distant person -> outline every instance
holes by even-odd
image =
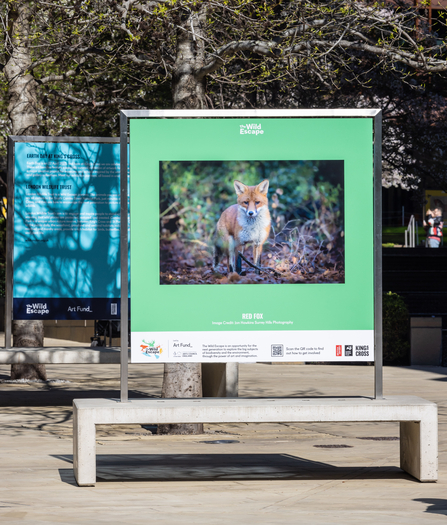
[[[423,226],[427,233],[427,241],[426,246],[432,248],[438,248],[441,242],[443,234],[443,215],[444,207],[442,202],[438,200],[435,200],[433,210],[429,209],[423,222]]]

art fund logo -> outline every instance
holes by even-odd
[[[47,306],[47,303],[35,303],[31,304],[27,304],[26,307],[26,314],[31,314],[44,315],[49,314],[49,310]]]
[[[262,130],[261,124],[241,124],[240,127],[240,134],[244,135],[247,134],[256,135],[260,135],[264,134],[264,130]]]
[[[155,357],[156,359],[160,359],[160,355],[163,351],[161,347],[161,345],[155,345],[155,341],[147,342],[144,339],[140,345],[140,349],[143,355],[150,357],[156,356]]]
[[[76,306],[70,307],[70,305],[67,309],[68,312],[86,312],[93,313],[90,306],[83,307],[81,306]]]

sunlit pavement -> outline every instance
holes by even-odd
[[[412,394],[437,402],[439,406],[439,483],[421,484],[399,469],[398,423],[354,424],[259,424],[207,425],[205,434],[197,436],[155,436],[153,426],[100,427],[97,432],[97,487],[78,488],[72,472],[72,399],[79,397],[119,397],[119,367],[114,365],[52,365],[47,367],[50,382],[26,384],[8,383],[9,367],[0,366],[0,508],[0,523],[108,523],[214,524],[218,523],[255,524],[300,523],[323,524],[377,523],[416,524],[447,522],[447,367],[384,368],[384,395]],[[240,365],[240,395],[252,397],[297,396],[373,396],[373,366],[283,365]],[[163,365],[129,365],[129,397],[159,396]]]

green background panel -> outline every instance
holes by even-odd
[[[373,265],[373,121],[369,118],[240,119],[130,119],[131,245],[132,331],[171,331],[284,330],[369,330],[374,328],[373,314],[374,300]],[[159,161],[220,160],[344,160],[345,221],[345,284],[159,285]],[[263,313],[263,320],[294,321],[294,325],[231,325],[227,327],[212,325],[211,321],[240,321],[243,313]],[[264,134],[255,136],[239,134],[240,124],[261,124]]]

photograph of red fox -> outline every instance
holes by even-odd
[[[235,272],[240,273],[237,261],[239,253],[243,254],[246,245],[253,244],[253,260],[254,266],[258,266],[263,245],[269,236],[271,225],[271,218],[268,207],[268,194],[269,181],[265,180],[255,186],[247,186],[241,182],[236,180],[234,184],[238,202],[225,209],[217,222],[214,245],[214,270],[218,272],[218,264],[223,252],[227,257],[227,265],[229,274]],[[260,275],[260,270],[256,268],[256,272]]]
[[[340,160],[293,161],[160,161],[160,283],[176,285],[187,284],[274,284],[329,283],[341,284],[345,282],[344,245],[344,162]]]

